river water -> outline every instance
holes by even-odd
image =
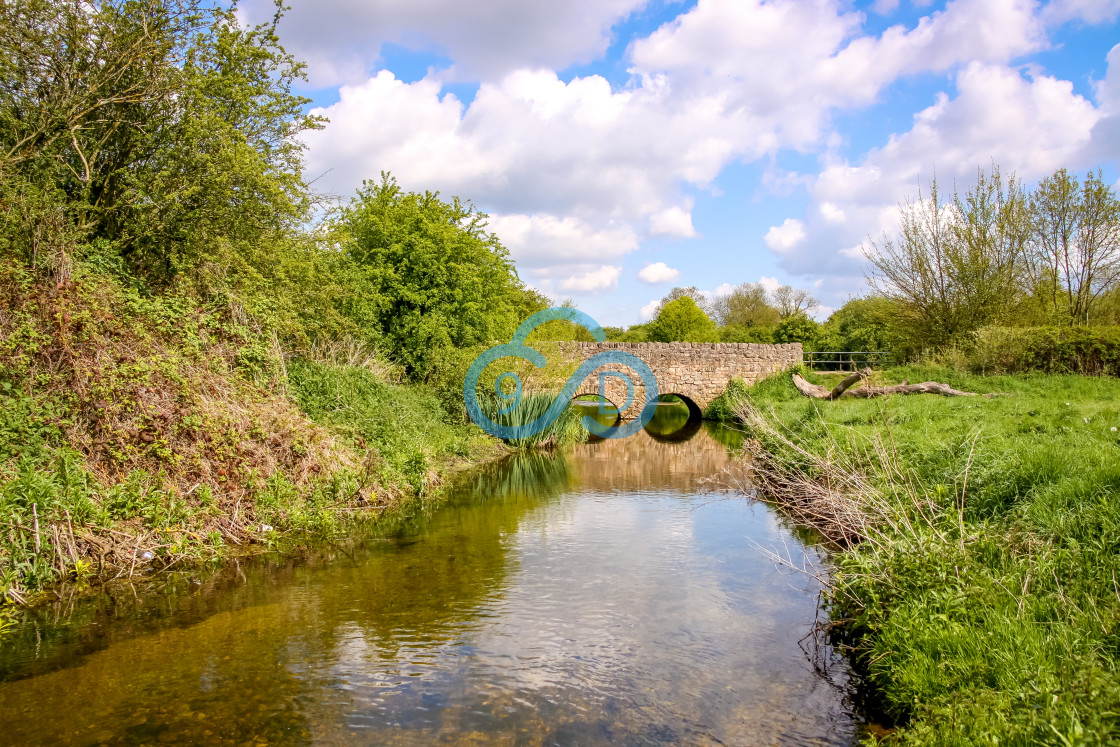
[[[686,422],[687,416],[665,409],[647,431],[630,438],[580,445],[558,456],[522,455],[462,478],[438,509],[420,513],[395,531],[347,550],[231,564],[211,575],[185,574],[156,589],[122,590],[43,612],[18,628],[0,648],[0,744],[133,744],[234,742],[252,744],[632,744],[743,745],[766,744],[851,744],[858,732],[844,663],[802,641],[816,617],[818,588],[811,578],[773,563],[760,548],[775,550],[796,564],[820,559],[769,508],[725,487],[737,433]]]

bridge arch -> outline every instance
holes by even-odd
[[[579,362],[605,351],[623,351],[635,355],[648,365],[657,379],[659,394],[676,394],[690,401],[701,413],[712,400],[724,391],[730,378],[741,378],[749,384],[772,374],[802,363],[803,353],[800,343],[770,345],[750,343],[670,343],[570,342],[561,344],[565,354]],[[623,412],[623,419],[638,417],[644,404],[644,389],[638,376],[628,368],[607,365],[596,370],[582,382],[575,394],[599,394],[599,371],[618,370],[628,374],[635,386],[634,401]],[[624,403],[627,398],[626,383],[609,376],[605,382],[605,396],[614,403]]]

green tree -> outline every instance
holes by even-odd
[[[720,325],[727,326],[758,327],[774,327],[779,321],[779,311],[771,304],[765,289],[761,284],[748,282],[737,285],[728,295],[717,297],[712,303],[712,316]]]
[[[302,77],[302,66],[282,49],[275,34],[275,22],[243,29],[231,9],[198,0],[103,0],[91,3],[14,0],[0,4],[0,170],[6,202],[40,205],[54,222],[62,215],[76,238],[114,253],[146,283],[164,284],[186,274],[205,287],[231,288],[275,258],[274,246],[304,223],[309,202],[301,171],[302,146],[295,135],[320,123],[302,111],[309,100],[291,93],[291,86]],[[33,262],[65,266],[61,245],[43,257],[34,238],[23,247]],[[43,228],[30,218],[17,228],[35,236]]]
[[[1005,182],[996,166],[990,176],[979,170],[977,186],[962,197],[958,193],[949,204],[943,201],[936,179],[932,182],[928,198],[919,194],[917,202],[902,206],[898,236],[877,242],[871,240],[864,248],[873,268],[869,280],[875,291],[897,302],[912,346],[941,345],[1003,318],[1021,294],[1021,278],[1030,225],[1026,199],[1019,183],[1013,176]]]
[[[696,286],[680,286],[672,288],[661,300],[655,310],[653,316],[656,317],[664,309],[666,305],[683,297],[690,297],[698,307],[703,310],[706,314],[710,314],[709,302],[705,294],[700,291]]]
[[[1028,266],[1031,290],[1050,314],[1072,324],[1087,325],[1096,320],[1095,309],[1101,296],[1120,285],[1120,200],[1099,171],[1089,173],[1082,184],[1064,168],[1043,180],[1031,195],[1030,204],[1032,228]]]
[[[774,332],[774,343],[801,343],[806,350],[814,349],[821,326],[804,314],[799,314],[784,319],[777,327]]]
[[[717,339],[718,334],[716,325],[703,311],[690,296],[684,295],[666,304],[657,316],[648,326],[648,340],[662,342],[684,341],[695,342],[711,342]]]
[[[880,295],[851,299],[833,313],[821,327],[818,341],[823,349],[839,351],[883,351],[894,350],[897,340],[896,319],[898,315],[897,303]]]
[[[775,327],[767,326],[747,326],[731,324],[719,327],[719,341],[727,343],[755,343],[774,344]]]
[[[649,341],[649,332],[650,326],[647,322],[647,324],[630,325],[626,330],[616,337],[609,339],[622,342],[645,342]]]
[[[402,364],[414,379],[427,379],[441,351],[450,347],[468,347],[507,339],[526,315],[541,308],[541,296],[523,288],[507,252],[495,235],[486,232],[485,215],[456,198],[446,203],[434,192],[404,192],[392,177],[383,172],[380,183],[365,182],[354,200],[341,212],[335,224],[343,238],[344,251],[356,266],[356,292],[349,295],[352,310],[383,342],[390,356]]]

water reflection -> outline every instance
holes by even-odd
[[[665,442],[683,442],[691,439],[703,428],[703,422],[698,413],[689,408],[685,403],[665,402],[659,404],[652,419],[645,427],[646,433],[656,441]]]
[[[809,554],[764,506],[706,491],[730,460],[726,433],[701,427],[688,440],[660,441],[645,435],[582,445],[557,458],[524,454],[463,480],[445,507],[353,552],[278,564],[255,564],[189,596],[175,592],[116,605],[92,604],[76,634],[65,634],[66,620],[28,625],[0,661],[0,716],[9,742],[65,744],[240,741],[384,744],[641,744],[850,743],[856,727],[841,692],[815,675],[797,643],[815,617],[816,589],[805,577],[783,574],[750,545],[786,546],[794,561]]]

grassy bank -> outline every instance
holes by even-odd
[[[831,606],[836,639],[848,645],[889,716],[902,726],[891,739],[905,744],[1104,744],[1120,739],[1120,381],[1112,378],[1037,375],[981,377],[934,369],[896,368],[877,375],[881,382],[938,380],[967,391],[1009,396],[946,398],[930,395],[863,400],[813,401],[799,395],[786,373],[746,390],[738,408],[750,426],[759,463],[768,471],[772,497],[784,500],[803,521],[819,525],[837,541]],[[830,377],[808,377],[819,383],[831,383]]]
[[[14,262],[0,263],[0,601],[28,602],[60,580],[95,582],[227,555],[336,537],[355,521],[378,520],[406,498],[426,495],[447,471],[503,452],[496,442],[448,412],[434,392],[421,384],[393,384],[393,370],[371,356],[338,357],[320,349],[285,356],[274,336],[263,335],[230,299],[203,306],[186,296],[150,296],[109,276],[77,267],[69,280],[57,283]]]

